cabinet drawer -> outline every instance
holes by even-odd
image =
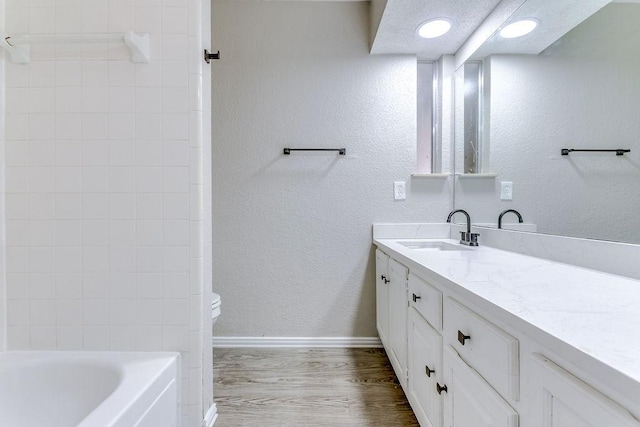
[[[451,298],[447,298],[444,304],[444,337],[447,343],[451,345],[465,361],[502,395],[517,401],[519,400],[519,345],[518,340]]]
[[[438,331],[442,331],[442,293],[438,290],[422,279],[411,273],[409,275],[408,288],[409,304],[413,307]]]

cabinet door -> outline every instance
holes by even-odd
[[[633,418],[626,410],[545,357],[539,354],[534,354],[532,368],[531,383],[534,388],[533,393],[534,398],[533,425],[546,427],[640,427],[640,423]]]
[[[389,358],[399,380],[404,390],[406,390],[407,380],[407,373],[406,369],[407,363],[407,308],[408,304],[407,293],[407,280],[408,272],[407,268],[390,258],[389,265],[389,274],[390,278],[389,287],[389,326],[388,339],[390,344],[388,354]]]
[[[439,379],[442,384],[442,338],[414,308],[410,308],[408,316],[409,331],[408,364],[409,379],[408,384],[408,398],[416,416],[422,427],[442,427],[442,397],[437,393],[436,386]]]
[[[376,324],[379,336],[383,346],[387,347],[388,346],[389,310],[389,274],[388,270],[389,264],[389,256],[379,250],[376,250]]]
[[[445,346],[444,357],[444,367],[446,392],[444,407],[444,426],[449,427],[518,427],[518,413],[504,401],[500,395],[474,370],[467,365],[450,346]]]

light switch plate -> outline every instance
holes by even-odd
[[[513,198],[513,182],[501,182],[501,200],[512,200]]]
[[[405,200],[406,198],[406,182],[402,181],[397,181],[395,182],[394,183],[394,200]]]

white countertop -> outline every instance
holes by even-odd
[[[476,295],[485,307],[515,329],[520,330],[546,347],[556,350],[570,357],[588,361],[588,369],[606,374],[607,381],[621,381],[625,392],[640,391],[640,281],[498,249],[482,246],[460,251],[413,250],[401,245],[397,241],[424,240],[429,239],[399,239],[374,237],[374,243],[398,261],[428,278],[433,277],[446,284],[454,293]],[[432,239],[456,244],[456,240]],[[616,378],[611,377],[612,370]]]

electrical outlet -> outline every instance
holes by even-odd
[[[405,200],[406,198],[406,182],[402,181],[397,181],[395,182],[394,183],[394,200]]]
[[[513,198],[513,182],[501,182],[501,200],[512,200]]]

